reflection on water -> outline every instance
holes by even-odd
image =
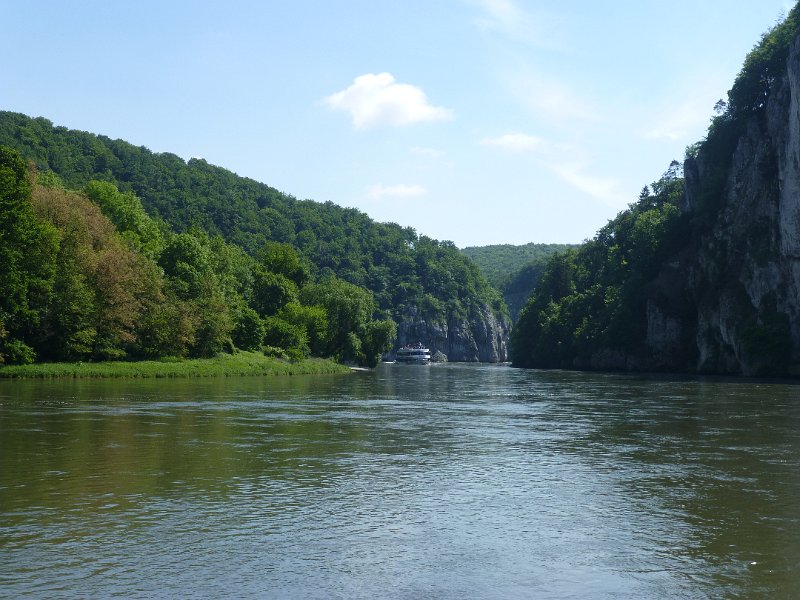
[[[654,379],[627,376],[513,370],[504,366],[454,365],[385,365],[370,373],[321,377],[124,381],[0,382],[0,596],[261,596],[288,598],[492,598],[793,597],[800,589],[800,410],[797,386],[771,383]]]

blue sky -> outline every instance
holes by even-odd
[[[0,1],[0,49],[5,57],[0,92],[0,108],[48,118],[56,124],[120,138],[156,151],[204,159],[295,196],[360,208],[376,220],[397,222],[434,238],[452,240],[460,247],[484,244],[583,241],[635,199],[643,186],[659,178],[673,159],[682,160],[685,147],[703,137],[717,100],[724,97],[749,50],[793,3],[785,0],[618,0],[614,2],[534,0],[389,0],[142,1]]]

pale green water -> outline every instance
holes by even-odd
[[[625,376],[515,370],[502,366],[455,365],[417,366],[387,365],[372,373],[317,378],[148,381],[0,382],[0,597],[47,597],[492,598],[800,598],[800,387],[792,385],[634,378]]]

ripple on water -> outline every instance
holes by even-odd
[[[800,587],[800,548],[795,538],[799,519],[800,415],[794,386],[659,379],[598,374],[522,371],[500,366],[446,365],[419,369],[390,366],[352,377],[271,382],[257,378],[230,379],[221,384],[160,382],[160,392],[137,382],[65,390],[67,398],[59,401],[57,386],[46,389],[46,404],[32,399],[0,406],[0,594],[51,596],[217,596],[315,598],[743,597],[785,596]]]

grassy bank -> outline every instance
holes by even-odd
[[[349,368],[330,360],[313,358],[295,362],[269,357],[253,352],[238,352],[234,354],[226,354],[207,359],[193,359],[162,361],[145,361],[131,362],[115,361],[91,363],[46,363],[27,365],[0,366],[0,378],[155,378],[178,377],[210,377],[252,375],[296,375],[342,373],[349,372]]]

